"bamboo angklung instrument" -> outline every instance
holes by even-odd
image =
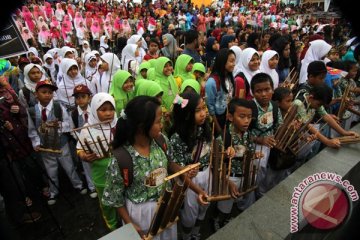
[[[104,121],[106,122],[101,122],[96,124],[88,125],[80,128],[76,128],[72,130],[83,151],[87,153],[94,153],[94,152],[98,155],[98,159],[106,158],[111,157],[111,138],[112,133],[110,130],[110,137],[109,142],[106,135],[105,134],[103,125],[109,124],[108,125],[108,126],[111,130],[111,124],[110,126],[111,121]],[[87,131],[90,139],[85,138],[80,140],[80,136],[81,137],[79,133],[82,129],[83,130]],[[96,136],[93,136],[93,132],[89,129],[93,127],[97,127],[101,132],[101,134]]]
[[[58,123],[58,120],[53,120],[55,121],[42,122],[39,127],[38,130],[40,136],[41,144],[39,150],[39,151],[43,152],[61,154],[62,152],[60,144],[60,139],[59,128],[61,133],[61,124]]]
[[[344,119],[344,115],[347,109],[346,110],[347,106],[346,108],[347,101],[349,100],[350,87],[350,83],[345,89],[344,93],[343,93],[340,105],[337,116],[340,120]]]
[[[201,163],[196,163],[194,164],[188,165],[178,172],[165,178],[164,191],[163,195],[159,198],[158,202],[158,206],[156,211],[152,219],[150,227],[148,232],[144,238],[146,240],[150,240],[152,239],[177,222],[178,218],[178,213],[183,203],[185,196],[186,191],[189,186],[189,181],[183,181],[179,178],[175,179],[174,178],[186,173],[191,170],[198,167]],[[166,185],[172,180],[170,179],[174,179],[174,186],[171,188]]]
[[[243,176],[241,180],[240,187],[240,192],[241,190],[239,197],[244,195],[250,192],[255,190],[257,188],[255,179],[256,179],[257,172],[258,168],[256,166],[253,162],[254,158],[254,156],[252,152],[248,150],[246,150],[243,157],[243,161],[242,174]]]
[[[334,138],[339,140],[341,144],[349,144],[356,143],[360,142],[360,136],[344,136],[340,137]]]

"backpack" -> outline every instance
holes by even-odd
[[[55,118],[62,122],[63,121],[62,110],[60,103],[56,101],[53,102],[53,106],[54,114]],[[36,117],[35,110],[35,106],[31,107],[30,107],[28,111],[29,111],[30,118],[31,118],[34,124],[36,124]]]
[[[255,102],[253,101],[252,100],[253,104],[252,113],[253,119],[250,124],[249,129],[256,129],[262,132],[263,133],[265,133],[269,131],[274,129],[274,128],[278,123],[278,119],[279,109],[278,104],[274,101],[271,100],[271,103],[273,107],[272,113],[273,115],[273,122],[272,127],[264,131],[261,130],[256,127],[257,120],[258,116],[258,109]]]
[[[237,80],[235,79],[239,77],[242,78],[245,83],[245,88],[246,94],[247,96],[250,92],[250,85],[245,76],[243,72],[239,72],[234,78],[235,84],[235,96],[238,92],[239,94],[239,88],[238,90],[239,82],[238,84],[239,80],[239,79]]]
[[[247,80],[246,79],[245,75],[241,72],[234,77],[235,96],[238,97],[237,93],[239,92],[239,88],[238,90],[240,83],[239,85],[239,80],[240,79],[236,80],[237,77],[241,77],[244,80],[246,89],[246,93],[249,93],[250,89],[250,86]],[[221,86],[221,82],[219,76],[216,74],[214,74],[210,76],[215,80],[216,86],[217,91],[220,91]]]
[[[30,90],[26,87],[25,86],[22,88],[23,94],[27,103],[31,102],[30,101]]]
[[[124,184],[126,188],[130,187],[133,181],[133,160],[129,152],[122,146],[119,147],[113,150],[113,154],[117,161]],[[169,162],[170,159],[167,153],[167,146],[166,141],[163,135],[160,135],[158,138],[154,139],[155,141],[161,148],[164,152]]]

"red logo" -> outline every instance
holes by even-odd
[[[128,169],[123,169],[123,176],[124,184],[127,188],[129,185],[129,180]]]
[[[309,187],[308,191],[303,195],[302,200],[302,212],[304,217],[310,225],[318,229],[332,229],[338,226],[343,223],[346,218],[349,214],[349,209],[350,209],[348,197],[344,191],[338,187],[329,183],[319,183]]]

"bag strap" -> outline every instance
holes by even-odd
[[[71,117],[74,124],[75,128],[78,128],[79,126],[79,121],[78,123],[79,117],[78,109],[76,107],[71,113]]]
[[[62,110],[60,103],[56,101],[54,101],[53,104],[54,111],[54,115],[58,120],[59,121],[63,122],[61,121],[63,121]]]
[[[123,178],[124,184],[126,188],[130,187],[133,181],[133,161],[132,157],[125,147],[121,146],[113,150],[114,157],[116,158],[122,178]],[[170,161],[170,158],[167,153],[167,146],[166,141],[163,135],[160,135],[158,138],[154,139],[155,141],[160,147],[163,150],[168,161]]]

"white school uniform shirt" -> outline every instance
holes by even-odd
[[[62,122],[59,122],[60,125],[59,130],[59,134],[70,132],[74,127],[74,126],[69,115],[66,110],[62,105],[60,105],[62,112]],[[28,137],[30,138],[33,147],[39,146],[41,143],[39,135],[35,124],[28,113]],[[46,108],[46,113],[47,117],[49,117],[49,113],[53,110],[54,103],[52,99],[49,104],[45,107],[44,107],[39,103],[37,103],[34,107],[40,111],[40,117],[43,108]]]

